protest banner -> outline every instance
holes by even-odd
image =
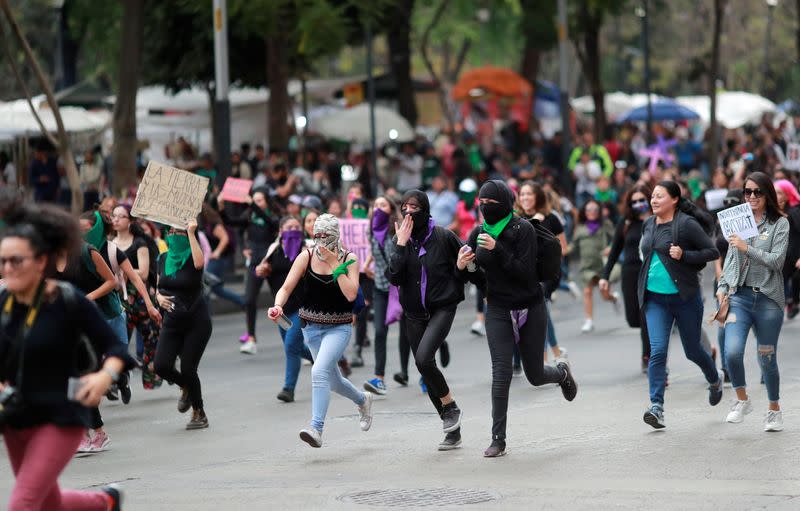
[[[204,177],[151,160],[148,164],[145,174],[138,188],[137,195],[131,211],[132,216],[183,229],[190,219],[195,219],[200,212],[208,187],[209,179]]]
[[[346,250],[352,252],[356,255],[357,260],[362,272],[364,269],[364,264],[371,252],[371,247],[369,237],[369,220],[365,219],[339,219],[341,243]]]
[[[723,235],[727,240],[732,234],[736,234],[741,238],[745,240],[755,237],[759,234],[756,222],[749,204],[742,204],[721,211],[717,213],[721,229]]]
[[[796,143],[787,144],[786,156],[786,160],[784,166],[786,169],[794,171],[800,171],[800,144]]]
[[[220,194],[218,198],[228,202],[243,203],[249,202],[248,201],[253,182],[252,180],[242,179],[230,177],[226,179]]]
[[[706,191],[704,195],[706,204],[706,209],[713,211],[724,207],[724,199],[727,197],[728,191],[727,189],[715,189]]]

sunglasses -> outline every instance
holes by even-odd
[[[756,198],[760,198],[764,196],[764,192],[760,189],[743,188],[743,193],[744,197],[750,197],[751,195],[755,197]]]
[[[19,268],[26,260],[33,259],[33,256],[13,256],[9,257],[0,257],[0,268],[4,268],[8,264],[15,269]]]

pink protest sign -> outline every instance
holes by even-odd
[[[225,182],[219,198],[229,202],[233,202],[242,203],[246,202],[253,184],[252,180],[234,178],[228,177]]]
[[[364,269],[364,265],[371,251],[371,247],[369,237],[369,220],[365,219],[340,219],[339,222],[342,246],[348,251],[353,252],[356,256],[359,265],[362,271]]]

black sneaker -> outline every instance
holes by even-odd
[[[438,449],[440,451],[444,451],[453,450],[459,448],[461,444],[461,439],[460,428],[448,433],[447,433],[443,441],[439,444]]]
[[[294,402],[294,391],[291,389],[287,389],[283,388],[277,395],[277,399],[286,403]]]
[[[564,379],[559,384],[561,387],[562,393],[567,401],[573,401],[577,394],[578,389],[577,384],[572,376],[570,367],[568,363],[562,361],[557,363],[557,367],[561,369],[565,372]]]
[[[408,384],[408,375],[404,373],[399,372],[394,374],[393,379],[398,383],[403,386],[407,386]]]
[[[724,375],[721,370],[717,370],[718,376],[717,382],[713,384],[709,384],[708,388],[709,392],[709,404],[712,406],[716,406],[721,401],[723,394],[723,387]]]
[[[450,354],[448,342],[444,341],[441,346],[439,351],[440,355],[440,359],[442,367],[447,367],[450,362]]]
[[[730,383],[730,378],[729,374],[727,370],[723,369],[724,378],[724,382],[726,383]]]
[[[506,444],[504,440],[494,439],[491,444],[484,452],[484,457],[491,458],[504,456],[506,453]]]
[[[462,416],[462,411],[460,410],[455,402],[451,402],[443,407],[442,415],[443,425],[443,430],[445,433],[449,433],[460,428]]]
[[[124,386],[119,388],[119,392],[122,403],[126,405],[130,403],[132,395],[131,389],[129,385]]]
[[[362,357],[360,353],[356,353],[351,357],[350,366],[354,368],[362,367],[364,366],[364,362]]]
[[[664,419],[663,410],[659,405],[653,404],[644,414],[643,419],[645,423],[656,429],[661,429],[665,428],[665,423]]]
[[[179,398],[177,408],[180,413],[184,413],[188,411],[191,405],[188,394],[188,390],[181,388],[181,394]]]
[[[111,484],[102,488],[101,491],[107,495],[109,502],[107,507],[108,511],[121,511],[122,502],[123,500],[123,490],[119,486],[115,484]]]
[[[187,423],[186,428],[188,430],[194,430],[207,428],[210,425],[203,409],[194,409],[191,420]]]
[[[111,385],[106,393],[105,397],[110,401],[115,401],[119,400],[119,391],[117,385],[113,384],[115,385]]]

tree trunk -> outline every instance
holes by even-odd
[[[69,145],[69,141],[52,88],[45,76],[40,66],[9,5],[8,0],[0,0],[0,7],[8,22],[13,34],[24,53],[27,62],[46,97],[47,102],[52,111],[57,127],[57,148],[65,169],[69,183],[72,197],[71,206],[73,213],[79,213],[82,209],[82,197],[77,167]],[[45,137],[52,138],[47,131],[43,130]],[[29,97],[28,102],[32,107]]]
[[[411,17],[414,5],[414,0],[398,0],[392,16],[392,22],[387,34],[392,73],[396,81],[398,106],[399,113],[414,127],[418,116],[414,96],[410,61],[411,57],[410,43],[411,23]]]
[[[123,0],[123,11],[118,88],[112,121],[113,133],[111,191],[118,194],[132,186],[136,185],[138,180],[136,162],[137,139],[136,118],[136,100],[142,49],[145,5],[139,0]]]
[[[530,120],[529,125],[531,127],[535,126],[535,115],[534,110],[536,98],[535,96],[536,82],[540,65],[541,53],[540,49],[536,47],[531,43],[530,39],[526,37],[525,47],[523,53],[522,61],[520,66],[521,76],[527,80],[534,89],[531,99],[529,115]]]
[[[710,99],[710,111],[709,164],[711,172],[714,172],[718,164],[719,139],[718,134],[718,124],[716,116],[717,99],[716,82],[719,74],[720,58],[720,43],[725,4],[725,0],[714,0],[714,26],[711,59],[711,64],[708,79],[708,92]]]
[[[604,103],[604,91],[601,78],[600,65],[601,59],[600,50],[599,25],[593,25],[586,30],[585,39],[585,44],[587,59],[586,65],[584,69],[594,103],[595,107],[594,112],[594,134],[595,140],[599,143],[604,140],[606,125],[606,115]]]
[[[438,94],[443,115],[449,128],[453,126],[453,119],[450,110],[447,96],[449,87],[445,82],[448,75],[447,61],[441,74],[437,74],[428,54],[428,47],[429,37],[432,30],[438,23],[443,13],[449,4],[451,0],[441,0],[429,24],[425,29],[420,44],[420,51],[425,65],[432,78],[438,84]]]
[[[284,151],[288,150],[289,142],[289,133],[287,121],[290,104],[288,92],[289,70],[286,42],[288,38],[281,27],[275,35],[266,38],[267,67],[266,73],[270,94],[268,108],[268,126],[269,148]]]

